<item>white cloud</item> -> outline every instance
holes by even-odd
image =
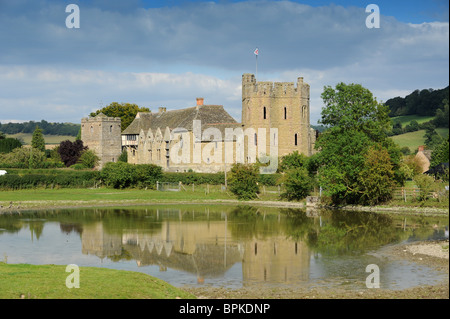
[[[366,13],[363,8],[335,6],[312,7],[286,1],[251,1],[232,3],[191,3],[178,7],[138,9],[133,5],[107,2],[100,0],[80,3],[81,26],[78,30],[65,28],[65,3],[42,1],[8,3],[0,12],[0,120],[5,118],[31,120],[79,121],[81,117],[96,109],[113,101],[134,103],[154,109],[159,106],[174,108],[192,106],[197,96],[203,96],[206,103],[221,104],[239,121],[241,112],[240,85],[242,73],[255,72],[254,48],[259,46],[258,67],[258,80],[285,81],[295,82],[300,75],[311,85],[312,123],[318,120],[322,103],[320,97],[324,84],[333,86],[339,82],[359,83],[371,90],[378,99],[383,101],[400,94],[405,95],[416,89],[441,88],[448,85],[449,24],[441,22],[417,24],[407,24],[396,21],[393,17],[381,16],[381,29],[366,29],[365,24]]]

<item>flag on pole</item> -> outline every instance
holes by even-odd
[[[255,55],[257,56],[259,52],[257,47],[254,52]]]

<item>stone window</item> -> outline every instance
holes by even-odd
[[[298,135],[299,134],[295,133],[294,138],[294,145],[297,146],[298,144]]]
[[[267,119],[266,108],[264,105],[263,110],[263,119]]]
[[[287,107],[284,107],[284,118],[286,121],[287,117]]]

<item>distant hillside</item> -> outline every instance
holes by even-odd
[[[21,133],[30,134],[28,133],[33,133],[37,125],[42,130],[44,135],[54,135],[73,136],[77,136],[80,128],[80,124],[66,123],[50,123],[44,120],[39,121],[41,122],[29,121],[30,122],[0,124],[0,131],[6,134],[11,135]]]
[[[436,90],[432,89],[415,90],[415,91],[403,98],[399,97],[391,98],[384,103],[390,107],[390,115],[391,117],[407,115],[434,116],[438,108],[443,108],[443,100],[445,99],[449,100],[449,85],[445,88]]]

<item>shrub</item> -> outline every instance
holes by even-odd
[[[0,156],[0,166],[6,168],[43,168],[45,161],[45,153],[33,148],[26,148],[22,147],[13,149],[10,153],[4,154]]]
[[[228,176],[227,182],[229,187],[230,191],[238,197],[238,199],[246,200],[250,200],[256,198],[259,192],[258,179],[258,170],[257,165],[247,164],[238,164],[233,165]]]
[[[414,180],[417,186],[420,190],[418,199],[423,202],[424,201],[426,201],[429,197],[429,193],[433,190],[434,186],[434,178],[430,176],[421,174],[414,177]]]
[[[288,200],[299,200],[303,199],[308,196],[313,188],[313,180],[309,175],[307,169],[302,167],[299,167],[288,170],[285,175],[282,179],[285,185],[285,192],[281,194],[281,198],[285,198]]]
[[[97,166],[100,160],[100,158],[96,155],[94,151],[86,149],[81,152],[81,155],[78,161],[79,165],[80,164],[86,168],[93,168]]]

